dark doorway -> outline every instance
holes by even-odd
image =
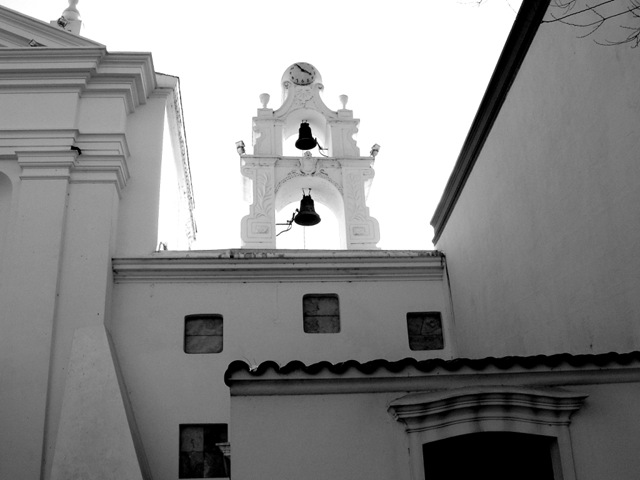
[[[424,464],[426,480],[452,480],[480,479],[503,480],[554,480],[551,453],[552,439],[548,437],[508,432],[484,432],[459,436],[425,444],[423,446]]]

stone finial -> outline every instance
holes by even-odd
[[[262,108],[267,108],[268,103],[270,99],[270,95],[267,93],[262,93],[259,97],[260,101],[262,105]]]
[[[76,6],[79,0],[68,0],[68,7],[63,12],[61,16],[56,20],[50,22],[51,24],[76,35],[79,35],[82,27],[82,21],[80,17],[80,14]]]
[[[346,109],[346,105],[348,101],[348,96],[343,94],[339,96],[339,99],[342,105],[342,109]]]
[[[63,11],[62,16],[66,18],[66,19],[70,21],[74,21],[80,20],[80,14],[76,7],[79,0],[68,0],[69,6]]]

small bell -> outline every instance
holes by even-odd
[[[303,192],[303,196],[300,205],[299,212],[295,216],[293,220],[297,224],[303,226],[312,226],[320,223],[321,219],[319,215],[315,211],[314,206],[314,202],[310,194],[306,196]]]
[[[299,137],[294,146],[300,150],[311,150],[317,146],[317,141],[313,138],[311,128],[307,122],[303,121],[300,126],[299,131]]]

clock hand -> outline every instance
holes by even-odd
[[[301,65],[295,64],[301,71],[310,75],[312,75],[311,73],[301,67],[299,66]]]

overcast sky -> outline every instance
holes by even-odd
[[[431,249],[433,232],[429,224],[519,7],[520,0],[486,0],[480,5],[472,1],[438,0],[325,0],[321,1],[279,0],[177,0],[80,0],[78,7],[84,23],[82,35],[106,45],[109,51],[152,51],[156,71],[180,77],[185,120],[195,195],[198,230],[197,250],[240,247],[240,219],[249,211],[242,199],[241,177],[234,143],[242,138],[251,154],[251,120],[260,104],[258,97],[262,92],[271,94],[270,108],[280,107],[280,78],[290,64],[301,61],[313,64],[321,73],[324,86],[323,101],[333,110],[340,108],[339,94],[349,95],[348,106],[361,121],[357,141],[363,156],[375,142],[382,146],[375,165],[376,174],[369,198],[370,214],[380,221],[381,239],[379,246],[385,249]],[[0,0],[0,4],[44,21],[57,19],[68,4],[66,0]],[[306,248],[335,248],[337,244],[330,219],[319,207],[324,222],[307,230]],[[301,247],[301,226],[279,237],[278,247]],[[276,221],[284,221],[292,215],[287,210]]]

